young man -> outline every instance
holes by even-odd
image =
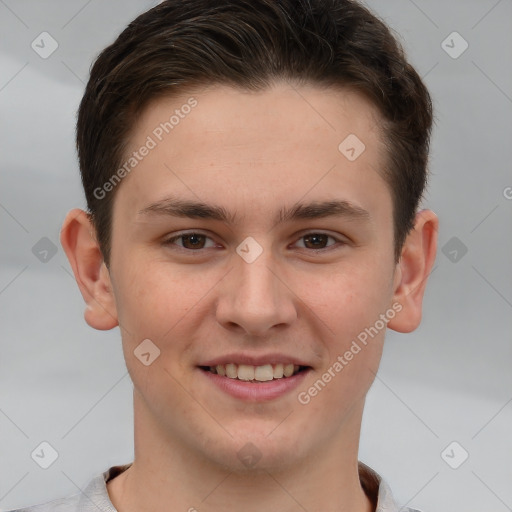
[[[417,209],[425,187],[432,114],[430,95],[385,25],[361,5],[347,0],[285,0],[173,1],[162,3],[134,20],[96,60],[79,110],[77,136],[80,165],[89,212],[73,209],[65,220],[60,237],[86,304],[85,318],[90,327],[105,330],[120,326],[125,359],[134,387],[135,460],[132,464],[112,467],[90,482],[82,493],[25,510],[161,512],[280,511],[378,512],[399,510],[384,479],[357,459],[364,400],[379,368],[386,328],[409,333],[419,325],[426,282],[435,258],[438,221],[433,211]]]

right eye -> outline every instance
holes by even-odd
[[[171,246],[176,245],[181,249],[188,251],[193,251],[203,249],[208,247],[205,247],[206,240],[213,240],[206,235],[202,233],[196,232],[187,232],[178,234],[166,239],[163,243],[167,246]],[[181,239],[183,241],[181,245],[175,243],[176,241]],[[214,244],[209,247],[214,247],[216,245]]]

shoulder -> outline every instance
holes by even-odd
[[[75,494],[71,495],[61,498],[44,503],[22,508],[6,511],[7,512],[73,512],[78,511],[78,505],[80,501],[80,492]]]
[[[94,477],[82,491],[57,499],[43,503],[30,506],[1,512],[104,512],[117,512],[111,501],[107,490],[106,483],[129,467],[132,463],[122,465],[112,466],[106,471]]]
[[[360,461],[359,462],[359,473],[361,484],[361,486],[371,501],[375,512],[423,512],[419,510],[407,507],[400,507],[394,498],[391,490],[387,482],[373,469]]]

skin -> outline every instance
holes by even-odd
[[[429,209],[418,212],[397,264],[393,257],[392,201],[389,188],[379,173],[385,158],[376,108],[357,92],[306,86],[295,88],[280,82],[263,92],[244,92],[224,86],[211,87],[193,95],[199,104],[119,184],[113,210],[113,230],[110,269],[106,267],[86,213],[76,208],[67,215],[60,237],[87,306],[85,313],[87,323],[98,330],[120,326],[125,360],[134,385],[135,457],[133,465],[107,485],[112,502],[120,512],[190,510],[210,511],[311,510],[366,512],[373,510],[360,485],[357,466],[360,429],[365,398],[378,370],[386,328],[382,329],[306,406],[298,402],[296,395],[312,386],[351,345],[352,341],[396,303],[402,308],[386,326],[400,332],[411,332],[419,325],[426,282],[435,259],[438,219]],[[196,366],[203,361],[232,352],[263,354],[278,352],[299,357],[313,368],[299,388],[275,400],[257,403],[234,398],[212,386]],[[237,215],[238,223],[138,213],[141,209],[170,195],[217,205]],[[296,220],[275,225],[276,212],[297,202],[343,199],[368,211],[368,218],[332,217]],[[135,127],[130,142],[132,151],[140,147],[155,128],[191,96],[160,99],[149,105]],[[353,132],[367,147],[352,163],[338,149],[339,143]],[[145,367],[133,353],[143,339],[150,339],[162,352],[152,364]],[[264,251],[253,263],[246,263],[235,250],[248,235],[254,238]],[[236,453],[250,441],[262,456],[255,466],[245,467]],[[167,238],[193,229],[206,236],[197,249],[182,238],[166,244]],[[317,232],[333,237],[322,241],[319,252],[303,235]]]

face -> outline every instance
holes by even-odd
[[[365,397],[379,365],[385,330],[384,319],[391,315],[396,274],[393,253],[392,201],[389,188],[379,173],[384,161],[384,150],[377,125],[377,113],[369,102],[354,92],[279,84],[263,92],[242,92],[222,85],[182,98],[160,99],[149,106],[135,128],[129,147],[141,157],[119,186],[114,204],[110,277],[127,367],[133,381],[138,410],[171,443],[177,443],[213,462],[240,469],[243,449],[259,459],[258,467],[278,467],[330,448],[358,424]],[[136,354],[141,351],[148,354],[144,365]],[[178,110],[172,125],[163,125]],[[291,369],[297,371],[291,376],[278,377]]]

